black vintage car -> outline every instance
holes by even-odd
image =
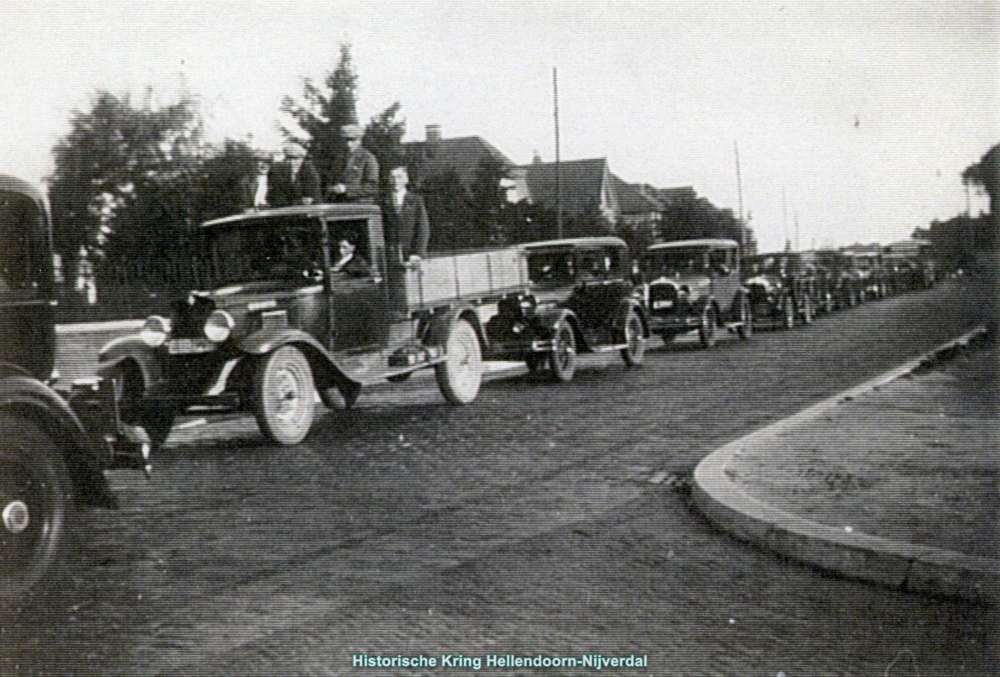
[[[815,270],[799,252],[781,252],[748,257],[744,262],[744,284],[748,293],[755,322],[768,321],[790,330],[798,320],[807,325],[813,321],[818,307],[826,300]]]
[[[50,222],[46,202],[38,189],[14,177],[0,175],[0,320],[0,612],[14,608],[52,573],[78,507],[116,508],[117,502],[102,472],[113,465],[136,466],[142,459],[141,443],[125,437],[115,417],[113,383],[94,381],[71,391],[54,391],[55,303]]]
[[[864,298],[862,283],[854,270],[851,258],[840,252],[833,250],[818,250],[808,253],[815,266],[819,283],[831,308],[838,310],[855,306],[862,302]]]
[[[648,335],[644,311],[632,296],[629,249],[624,241],[613,237],[594,237],[538,242],[525,245],[521,249],[527,260],[531,289],[530,293],[509,297],[499,304],[497,315],[490,320],[487,327],[491,355],[502,358],[524,360],[532,371],[547,365],[554,380],[567,381],[574,376],[577,353],[619,351],[627,366],[639,365],[643,358],[645,340]]]
[[[739,246],[735,241],[724,239],[697,239],[651,245],[643,255],[640,264],[641,282],[633,292],[646,310],[651,333],[660,334],[667,343],[681,333],[697,330],[702,347],[709,348],[716,343],[718,329],[725,328],[737,332],[741,338],[748,338],[753,332],[752,312],[747,295],[741,284]]]

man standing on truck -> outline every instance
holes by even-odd
[[[284,161],[273,164],[267,179],[267,204],[273,207],[281,207],[319,202],[321,195],[320,179],[313,163],[307,159],[305,149],[295,144],[287,144],[284,149]]]
[[[390,252],[399,252],[400,260],[404,262],[426,257],[430,232],[428,215],[423,199],[419,196],[408,191],[408,171],[405,164],[398,162],[391,169],[390,180],[392,192],[388,195],[382,210],[386,227],[386,237]]]
[[[339,182],[332,185],[328,190],[334,202],[359,202],[373,204],[379,192],[379,165],[374,155],[362,147],[363,129],[358,125],[346,125],[340,129],[348,144],[348,153],[343,167],[340,173]]]

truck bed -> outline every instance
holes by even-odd
[[[451,301],[459,301],[497,299],[507,294],[527,289],[529,284],[526,260],[519,248],[512,247],[501,249],[430,257],[415,263],[407,268],[404,281],[404,290],[407,310],[412,311]]]

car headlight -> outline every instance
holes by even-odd
[[[157,347],[162,345],[165,341],[170,332],[170,322],[165,318],[155,315],[149,317],[145,322],[140,332],[140,336],[144,343],[151,347]]]
[[[230,335],[235,325],[235,321],[231,315],[225,311],[219,310],[215,310],[208,318],[204,327],[204,334],[209,341],[216,343],[220,343],[226,340]]]
[[[529,294],[519,297],[519,303],[520,309],[523,314],[528,314],[532,312],[538,304],[534,296]]]

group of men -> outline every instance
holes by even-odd
[[[252,208],[277,207],[324,202],[345,202],[381,204],[389,252],[398,252],[402,262],[426,256],[430,231],[426,207],[421,197],[408,191],[409,176],[406,165],[401,162],[390,167],[390,190],[385,194],[380,193],[379,164],[375,156],[362,147],[363,129],[357,125],[347,125],[340,129],[348,145],[348,152],[343,165],[332,182],[325,186],[319,174],[303,148],[295,144],[286,144],[281,161],[270,163],[262,159],[259,163],[251,203]]]

